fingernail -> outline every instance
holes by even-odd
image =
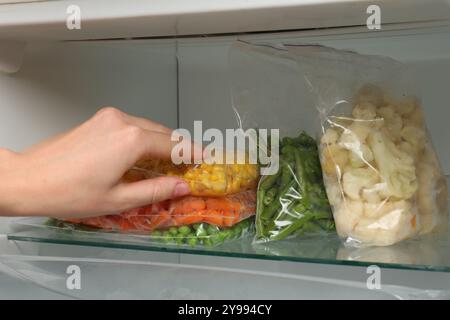
[[[179,197],[187,195],[190,193],[190,189],[187,183],[185,182],[180,182],[175,186],[173,194],[174,197]]]

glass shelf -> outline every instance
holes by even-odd
[[[303,238],[262,244],[252,244],[252,237],[231,241],[215,247],[193,247],[170,245],[153,242],[144,236],[76,230],[63,230],[45,225],[46,218],[22,218],[15,221],[14,226],[23,230],[8,234],[8,239],[16,241],[26,241],[57,244],[101,247],[176,253],[205,255],[267,260],[278,260],[296,262],[360,266],[377,265],[384,268],[450,272],[450,234],[438,234],[425,236],[412,240],[404,241],[393,246],[383,247],[347,248],[336,235]]]

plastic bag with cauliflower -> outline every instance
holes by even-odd
[[[425,124],[420,98],[408,68],[401,63],[386,57],[361,55],[356,53],[318,46],[288,46],[289,53],[297,61],[302,73],[314,95],[321,122],[320,155],[327,195],[331,204],[338,234],[348,243],[358,245],[390,245],[417,235],[446,229],[448,225],[447,194],[447,185]]]

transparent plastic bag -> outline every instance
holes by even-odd
[[[332,207],[338,233],[347,243],[357,245],[389,245],[417,235],[446,229],[448,225],[447,184],[427,130],[417,87],[407,67],[399,62],[386,57],[361,55],[353,52],[337,50],[320,46],[287,46],[290,57],[297,61],[301,73],[310,87],[315,97],[315,105],[320,115],[321,125],[319,150],[327,194]]]
[[[110,215],[86,218],[82,218],[66,219],[66,221],[85,225],[105,230],[128,233],[151,232],[157,230],[164,230],[169,228],[195,224],[198,223],[206,223],[220,227],[230,227],[247,218],[255,214],[255,203],[256,199],[254,190],[243,192],[223,197],[202,197],[188,196],[176,199],[161,202],[123,212],[117,215]]]
[[[187,164],[175,165],[169,161],[150,159],[152,160],[141,160],[130,170],[124,175],[124,180],[131,182],[163,175],[176,176],[185,180],[189,185],[191,190],[191,194],[195,196],[224,196],[248,190],[255,189],[259,178],[259,169],[257,164],[251,164],[247,162],[242,164],[234,163],[236,164],[210,164],[206,163],[196,164]]]
[[[254,231],[254,221],[253,217],[249,217],[230,226],[219,226],[204,222],[196,223],[189,225],[182,225],[162,228],[151,231],[147,230],[126,230],[128,237],[135,236],[139,240],[138,244],[144,241],[165,246],[168,245],[191,247],[203,246],[208,247],[213,247],[229,241],[239,239],[248,235],[252,235]],[[49,219],[46,223],[47,228],[56,228],[62,232],[80,232],[82,237],[88,239],[92,238],[97,239],[107,239],[106,235],[111,235],[120,230],[106,228],[102,228],[76,220],[66,221],[55,219]],[[123,238],[124,241],[134,242],[132,238]]]
[[[324,234],[334,231],[335,227],[330,206],[325,191],[316,143],[314,139],[303,132],[296,138],[284,137],[281,142],[281,150],[279,158],[280,165],[278,172],[273,175],[264,176],[259,183],[257,192],[256,241],[261,242],[278,240],[315,234]]]
[[[327,199],[322,176],[316,141],[303,130],[303,125],[299,124],[303,112],[296,93],[300,83],[295,61],[282,58],[285,52],[266,46],[255,46],[236,41],[230,52],[230,67],[233,75],[232,90],[233,108],[237,115],[240,127],[245,130],[257,127],[267,129],[278,129],[283,137],[279,143],[279,156],[272,158],[279,162],[278,171],[271,175],[262,176],[257,190],[256,242],[264,242],[304,236],[326,234],[335,230],[331,209]],[[261,153],[269,153],[267,146],[275,141],[270,140],[266,141],[259,139],[258,144]]]

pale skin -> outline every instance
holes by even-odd
[[[63,217],[84,217],[118,213],[125,210],[189,194],[189,187],[183,180],[173,177],[161,177],[130,183],[121,182],[122,175],[134,165],[136,161],[144,157],[170,159],[171,151],[176,142],[171,140],[172,130],[160,124],[147,119],[132,116],[114,108],[108,107],[102,109],[91,118],[77,127],[49,139],[21,152],[14,152],[0,148],[0,216],[40,216]]]

